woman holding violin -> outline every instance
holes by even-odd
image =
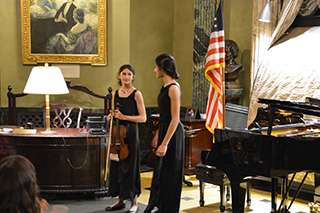
[[[119,162],[113,161],[110,162],[110,180],[116,180],[115,184],[109,182],[109,192],[111,196],[118,196],[118,201],[114,204],[105,208],[106,211],[120,210],[125,208],[125,200],[128,199],[131,201],[131,208],[126,212],[133,213],[138,212],[138,204],[137,199],[141,192],[140,165],[140,151],[138,123],[142,122],[146,122],[146,112],[143,97],[140,91],[137,90],[132,84],[135,78],[135,72],[133,66],[126,64],[120,67],[118,75],[119,81],[121,88],[117,90],[113,93],[113,98],[114,106],[119,105],[119,107],[109,114],[108,119],[109,121],[113,113],[114,119],[118,119],[121,128],[118,129],[120,137],[120,142],[127,146],[129,154],[124,160],[120,158]]]

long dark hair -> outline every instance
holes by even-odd
[[[176,69],[176,65],[174,57],[171,56],[167,54],[160,54],[155,60],[156,63],[159,68],[165,71],[166,74],[170,76],[174,79],[179,79],[180,77]]]
[[[22,156],[18,155],[12,155],[3,158],[0,162],[0,212],[7,212],[18,213],[22,212],[27,213],[40,213],[41,211],[40,203],[39,198],[39,188],[37,184],[36,174],[35,169],[32,163],[26,158]]]
[[[129,64],[126,64],[122,65],[119,69],[119,70],[118,74],[119,76],[124,69],[129,69],[133,74],[134,75],[135,75],[135,71],[133,67],[134,66],[132,66]],[[120,78],[119,80],[119,84],[121,87],[122,84]],[[134,82],[134,79],[133,80]]]

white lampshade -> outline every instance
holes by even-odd
[[[61,71],[59,67],[55,67],[51,66],[51,67],[46,64],[45,66],[37,66],[33,68],[30,74],[23,92],[27,94],[65,94],[69,93],[68,89]]]
[[[270,0],[268,0],[268,1],[264,7],[260,14],[259,21],[264,22],[270,22],[271,20],[271,13]]]

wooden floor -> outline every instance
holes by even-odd
[[[219,187],[209,184],[205,184],[205,203],[203,207],[199,207],[199,199],[200,195],[199,190],[199,181],[193,176],[186,176],[186,179],[193,183],[192,187],[187,186],[184,184],[182,193],[182,197],[180,209],[180,212],[185,213],[211,213],[220,212],[220,208]],[[271,197],[269,192],[262,191],[260,190],[252,189],[252,201],[250,207],[246,207],[245,212],[264,213],[269,213],[271,210]],[[139,203],[147,204],[149,196],[149,188],[151,184],[152,172],[141,173],[142,183],[142,193],[138,199]],[[306,201],[298,199],[294,203],[290,209],[290,213],[310,213],[308,205],[310,201]],[[227,208],[225,212],[232,212],[231,207],[231,202],[229,201],[226,208]]]

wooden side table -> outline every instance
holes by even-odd
[[[185,159],[184,168],[185,174],[190,175],[195,175],[195,166],[201,162],[201,151],[205,149],[211,149],[213,142],[213,135],[206,129],[205,124],[205,119],[181,119],[186,131],[185,140]],[[148,118],[148,123],[150,130],[150,142],[152,139],[156,131],[159,127],[159,115],[152,114]],[[150,146],[149,157],[147,164],[152,167],[155,155],[151,147]]]

